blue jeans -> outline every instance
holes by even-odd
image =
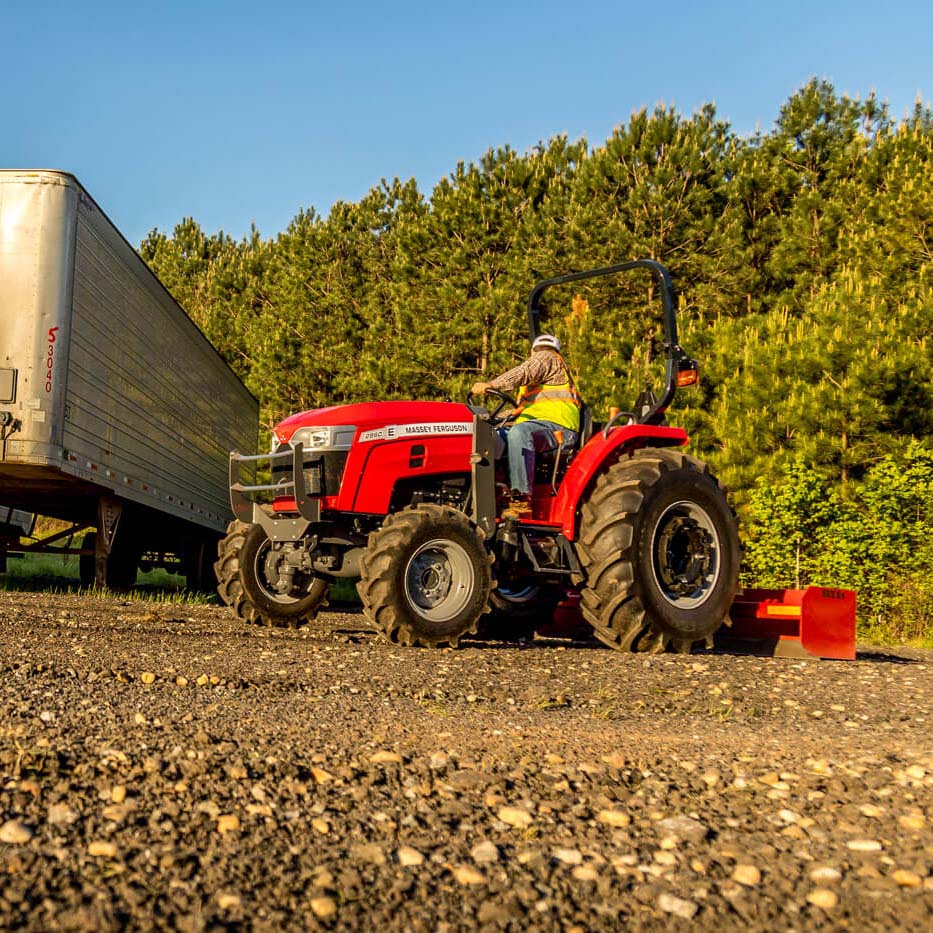
[[[563,426],[550,422],[539,420],[525,420],[497,430],[500,438],[504,441],[508,456],[509,470],[509,483],[512,491],[525,496],[530,495],[534,472],[535,454],[556,449],[559,445],[553,432],[560,431],[563,435],[563,446],[570,446],[576,443],[577,433]]]

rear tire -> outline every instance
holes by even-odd
[[[282,596],[272,588],[265,569],[269,546],[268,538],[262,526],[233,521],[228,527],[227,534],[218,545],[218,559],[214,566],[218,581],[218,593],[223,602],[230,606],[236,616],[247,623],[277,627],[298,627],[311,621],[325,604],[329,583],[319,578],[313,578],[305,594],[300,597]]]
[[[485,549],[483,532],[461,512],[451,507],[425,503],[388,516],[380,529],[370,534],[366,551],[361,561],[361,577],[358,588],[365,614],[373,626],[394,643],[430,647],[449,645],[455,648],[461,636],[476,632],[479,619],[486,610],[492,586],[491,565],[492,557]]]
[[[586,579],[581,598],[581,610],[600,640],[613,648],[654,653],[669,648],[689,652],[694,642],[710,638],[727,617],[737,587],[740,551],[735,518],[724,493],[703,462],[671,450],[643,449],[611,466],[596,482],[582,508],[578,554]]]

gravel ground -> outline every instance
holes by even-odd
[[[508,646],[479,643],[453,651],[399,650],[365,630],[360,615],[330,612],[302,632],[245,629],[218,606],[164,605],[82,597],[0,592],[0,927],[20,929],[494,929],[587,930],[699,926],[726,929],[930,929],[933,925],[933,652],[861,652],[856,663],[779,660],[725,653],[639,657],[555,639]]]

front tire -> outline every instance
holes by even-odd
[[[483,532],[461,512],[451,507],[425,503],[388,516],[380,529],[370,534],[366,552],[361,561],[361,577],[358,588],[365,614],[373,626],[394,643],[430,647],[449,645],[454,648],[463,635],[476,632],[478,621],[486,609],[492,585],[490,565],[493,558],[486,552]]]
[[[227,534],[218,545],[218,561],[213,565],[218,581],[218,592],[223,602],[230,606],[237,617],[248,624],[295,628],[312,621],[318,610],[325,605],[329,584],[320,578],[312,579],[301,596],[282,596],[273,587],[274,566],[270,561],[270,542],[262,526],[233,521],[228,527]]]
[[[735,518],[724,493],[703,462],[674,451],[645,448],[611,466],[598,479],[582,509],[579,554],[586,580],[581,599],[582,612],[600,640],[613,648],[654,653],[669,647],[687,652],[695,642],[709,639],[725,620],[737,589],[740,552]]]
[[[242,597],[242,588],[239,582],[239,553],[242,548],[249,525],[235,519],[228,524],[225,536],[217,543],[218,559],[213,565],[217,583],[217,591],[223,603],[234,608],[238,597]]]

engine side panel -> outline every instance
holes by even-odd
[[[357,444],[348,460],[337,508],[357,512],[380,514],[387,514],[394,487],[398,482],[415,480],[423,476],[428,483],[430,476],[469,472],[473,433],[446,437],[407,437],[401,440],[377,443],[370,446]]]

